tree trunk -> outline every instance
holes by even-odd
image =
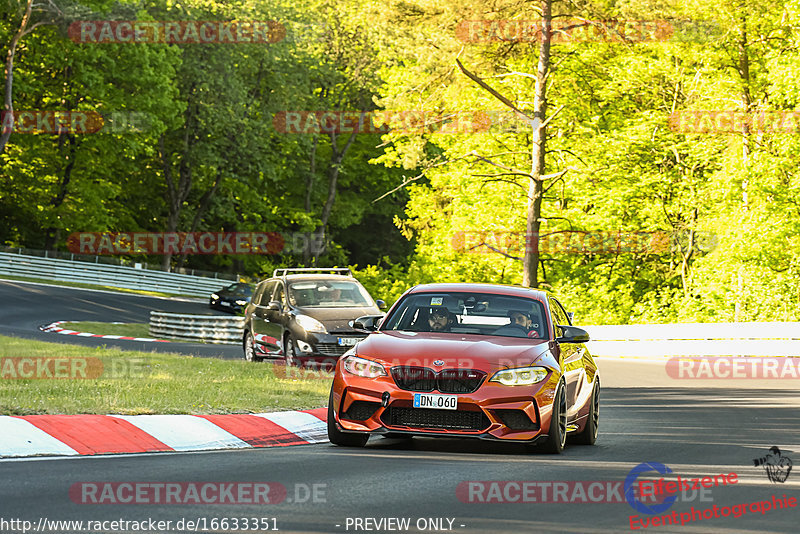
[[[545,155],[547,98],[546,85],[550,67],[550,52],[552,32],[552,0],[542,0],[542,33],[535,86],[534,106],[533,139],[531,158],[532,164],[528,194],[526,226],[526,241],[525,254],[523,260],[523,278],[522,285],[526,287],[538,287],[539,241],[539,236],[543,190],[543,178],[545,167]]]
[[[3,125],[9,119],[12,124],[14,123],[13,106],[13,77],[14,59],[17,46],[20,40],[29,32],[28,27],[30,20],[32,10],[33,0],[28,0],[25,13],[21,22],[19,29],[12,39],[10,43],[6,58],[5,69],[4,106],[4,111],[10,115],[10,118],[3,117]],[[2,128],[0,131],[0,155],[4,152],[5,147],[11,135],[13,128]]]
[[[311,154],[309,172],[306,179],[306,192],[304,202],[304,208],[306,213],[310,214],[312,209],[312,194],[316,169],[316,156],[318,141],[317,135],[314,135]],[[310,265],[312,258],[310,246],[304,246],[302,253],[303,265]],[[303,235],[305,236],[305,243],[309,244],[313,234],[307,233]]]
[[[338,146],[336,133],[332,131],[329,135],[331,142],[331,159],[327,169],[328,181],[328,194],[320,218],[321,222],[315,233],[322,236],[322,243],[327,242],[327,225],[335,202],[337,189],[338,176],[341,168],[341,164],[346,154],[353,142],[358,130],[354,130],[341,149]],[[316,264],[320,251],[315,249],[311,251],[312,264]],[[309,239],[308,248],[310,248],[313,242]]]
[[[211,200],[219,188],[222,178],[222,171],[218,169],[214,183],[209,189],[205,191],[199,202],[193,218],[189,233],[193,233],[196,232],[200,222],[207,211]],[[179,258],[178,262],[176,266],[176,270],[181,269],[187,257],[187,253],[182,253]]]

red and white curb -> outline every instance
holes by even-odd
[[[0,416],[0,457],[60,456],[235,449],[285,446],[327,442],[326,407],[310,410],[252,414],[204,415],[56,415]]]
[[[145,338],[114,335],[103,335],[85,332],[79,332],[61,328],[59,325],[70,321],[58,321],[50,324],[38,327],[41,331],[81,337],[87,337],[108,339],[125,340],[149,342],[160,342],[169,343],[169,340],[164,340],[152,338]]]

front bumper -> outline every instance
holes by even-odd
[[[458,398],[457,410],[413,408],[414,392],[399,388],[390,376],[371,379],[355,376],[344,371],[339,364],[333,386],[334,415],[341,430],[347,432],[392,433],[444,437],[467,437],[505,441],[534,442],[544,437],[549,429],[554,395],[558,380],[554,372],[542,382],[529,386],[507,386],[488,382],[488,375],[475,392],[455,394]]]

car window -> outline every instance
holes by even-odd
[[[263,283],[263,290],[259,298],[257,304],[261,306],[266,306],[271,300],[274,289],[277,282],[275,281],[268,281]]]
[[[273,300],[279,302],[284,306],[286,305],[286,299],[285,297],[283,283],[279,282],[278,281]]]
[[[562,336],[562,331],[559,325],[567,326],[570,324],[568,318],[559,303],[554,298],[550,297],[549,299],[550,305],[550,309],[553,319],[553,328],[555,333],[555,337],[558,338]]]
[[[301,280],[289,284],[289,301],[292,305],[300,307],[337,308],[375,306],[372,298],[359,283],[347,280]]]
[[[485,335],[510,337],[547,338],[547,332],[543,304],[536,299],[492,294],[452,292],[453,293],[419,293],[408,295],[393,309],[391,314],[383,321],[381,331],[393,330]]]
[[[559,313],[559,320],[565,321],[559,324],[570,326],[573,324],[566,310],[557,299],[553,298],[551,299],[556,303],[556,307]]]

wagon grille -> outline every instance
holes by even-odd
[[[407,391],[430,392],[436,389],[443,393],[472,393],[478,389],[486,375],[484,371],[469,369],[446,369],[436,373],[431,369],[424,367],[404,366],[392,367],[391,374],[398,387]]]
[[[390,407],[382,414],[381,419],[386,426],[403,426],[424,429],[436,429],[469,430],[479,431],[488,427],[491,423],[482,411],[467,411]]]
[[[325,355],[340,356],[353,347],[347,346],[341,346],[335,343],[317,343],[316,346],[318,352]]]

